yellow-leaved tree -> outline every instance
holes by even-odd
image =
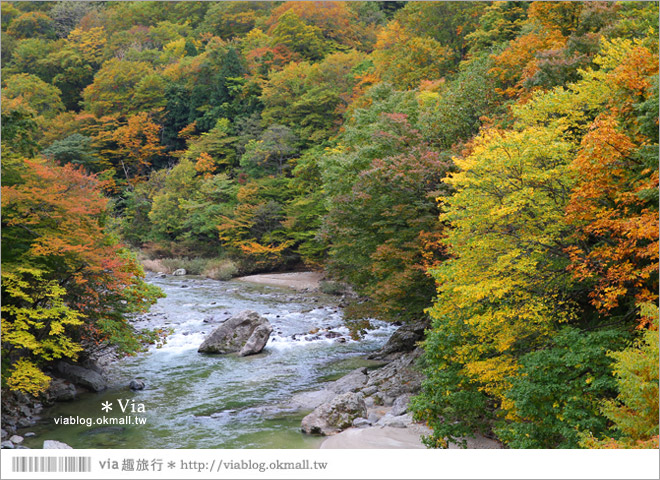
[[[486,129],[472,142],[465,158],[454,158],[459,170],[447,180],[457,192],[445,200],[441,219],[451,227],[446,240],[452,259],[431,270],[438,284],[438,297],[429,312],[434,322],[426,342],[427,377],[422,395],[415,400],[415,409],[435,430],[428,443],[435,447],[478,431],[495,434],[512,448],[577,448],[581,431],[590,431],[597,438],[608,430],[615,411],[612,403],[599,412],[600,405],[615,392],[612,359],[606,353],[623,349],[631,331],[639,322],[629,304],[639,300],[657,302],[650,269],[657,273],[657,254],[648,253],[657,245],[657,204],[653,218],[649,185],[657,185],[657,171],[644,163],[657,155],[657,123],[655,138],[628,114],[644,107],[646,99],[657,98],[648,79],[657,69],[657,60],[637,41],[604,41],[596,61],[600,69],[582,72],[582,81],[546,93],[538,92],[525,105],[513,108],[514,126],[508,130]],[[613,157],[630,163],[628,180],[609,165]],[[626,263],[625,277],[615,276],[617,254]],[[617,301],[603,308],[603,292],[612,292]],[[615,128],[605,119],[619,117]],[[629,354],[613,354],[620,363]],[[602,133],[609,128],[608,142],[603,142]]]

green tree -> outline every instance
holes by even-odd
[[[446,441],[473,434],[474,430],[488,431],[493,405],[498,406],[503,413],[514,411],[507,394],[519,369],[520,356],[535,349],[552,335],[557,325],[575,318],[571,279],[566,269],[569,261],[563,251],[569,229],[562,219],[571,183],[566,162],[575,147],[565,139],[565,126],[523,125],[509,132],[483,131],[472,144],[471,153],[466,159],[454,159],[460,171],[447,180],[457,191],[444,201],[445,212],[440,218],[450,226],[446,240],[451,258],[431,271],[438,284],[438,296],[430,312],[433,322],[426,344],[429,379],[415,408],[418,415],[428,421],[434,431],[428,445],[444,447]],[[490,407],[478,416],[467,410],[492,402]]]
[[[282,174],[286,160],[294,155],[297,151],[296,145],[298,140],[290,128],[282,125],[275,124],[269,126],[261,135],[258,140],[250,141],[245,147],[245,152],[241,158],[240,162],[243,169],[253,177],[258,177],[270,174]]]
[[[277,23],[269,30],[269,34],[272,36],[274,44],[280,44],[284,45],[293,51],[299,54],[306,60],[320,60],[331,51],[331,47],[326,41],[320,28],[312,25],[308,25],[292,10],[288,10],[279,18]]]
[[[7,33],[12,36],[19,39],[24,38],[32,38],[36,37],[50,39],[55,38],[55,25],[53,21],[49,16],[42,12],[33,11],[24,13],[12,20],[7,29]]]
[[[43,81],[35,75],[27,74],[17,74],[10,77],[5,80],[5,86],[2,93],[5,98],[11,99],[22,98],[29,107],[33,109],[39,115],[51,117],[64,110],[64,106],[61,100],[61,92],[58,88]]]
[[[658,312],[657,305],[650,303],[640,304],[640,315],[654,318],[653,327],[643,332],[634,345],[621,351],[609,354],[614,360],[613,371],[619,394],[615,399],[605,400],[601,406],[601,411],[614,425],[614,434],[619,438],[607,437],[597,441],[598,433],[589,428],[580,445],[589,448],[658,448],[658,362],[659,358],[658,347]]]
[[[591,332],[567,327],[560,330],[545,347],[525,355],[520,360],[521,368],[513,380],[507,396],[515,408],[514,421],[502,422],[502,427],[494,429],[499,438],[512,448],[577,448],[581,431],[589,431],[599,436],[608,431],[608,421],[599,411],[600,399],[612,396],[615,390],[615,383],[612,373],[612,359],[607,356],[607,350],[623,348],[629,335],[624,330],[600,330]]]
[[[135,112],[136,104],[136,93],[138,85],[149,75],[153,72],[152,66],[145,62],[136,62],[124,61],[114,58],[103,64],[100,70],[95,74],[93,83],[86,87],[82,93],[85,109],[91,112],[98,117],[112,113],[119,113],[125,115]]]
[[[52,19],[54,24],[53,28],[56,34],[60,38],[64,38],[68,36],[70,32],[76,28],[81,20],[90,12],[96,10],[96,6],[94,2],[62,1],[57,3],[49,10],[49,15]]]
[[[232,127],[228,119],[224,118],[220,118],[212,129],[196,137],[189,138],[188,147],[185,153],[185,157],[195,161],[202,155],[208,155],[212,158],[213,164],[212,171],[218,168],[227,169],[236,166],[237,162],[235,144],[238,140],[236,136],[232,135]]]
[[[60,42],[41,38],[28,38],[17,41],[12,51],[11,63],[3,63],[3,70],[6,66],[7,72],[24,73],[32,74],[37,76],[45,82],[50,82],[57,72],[46,60],[49,54],[57,50]]]
[[[450,49],[452,60],[456,66],[467,52],[466,37],[472,33],[481,24],[484,10],[489,4],[485,2],[408,2],[404,8],[396,12],[395,19],[412,32],[415,36],[432,38],[441,45]]]
[[[318,64],[300,63],[291,63],[281,71],[271,74],[270,79],[264,87],[260,98],[265,107],[262,114],[264,124],[281,124],[291,128],[302,141],[308,145],[326,140],[338,130],[342,115],[348,106],[353,90],[358,85],[357,74],[354,70],[364,59],[364,55],[357,52],[331,54]]]
[[[379,32],[377,41],[372,56],[376,71],[382,80],[391,83],[398,89],[410,89],[418,87],[422,80],[438,80],[448,73],[454,65],[454,60],[450,49],[431,37],[416,36],[408,29],[395,20],[391,22]]]
[[[610,111],[633,111],[632,101],[653,97],[650,78],[657,63],[638,43],[619,40],[603,43],[600,55],[593,59],[600,68],[584,71],[580,82],[539,94],[511,111],[516,122],[509,128],[485,128],[468,146],[466,158],[455,158],[459,171],[446,180],[457,192],[444,201],[445,213],[439,217],[451,227],[445,240],[453,257],[433,270],[438,286],[438,296],[430,312],[434,324],[426,339],[427,381],[414,406],[418,416],[429,421],[435,432],[428,440],[430,446],[445,446],[447,441],[477,430],[488,432],[496,421],[496,432],[507,444],[519,447],[578,446],[579,430],[593,430],[597,436],[607,433],[606,416],[598,410],[598,404],[614,395],[610,360],[604,355],[607,348],[623,348],[629,328],[646,326],[648,318],[631,315],[629,310],[613,310],[618,305],[643,300],[657,301],[643,280],[635,289],[620,289],[631,277],[647,279],[642,272],[655,261],[655,253],[638,255],[631,252],[656,240],[651,233],[656,218],[644,209],[600,200],[612,190],[636,204],[647,200],[635,191],[655,192],[656,173],[649,169],[632,184],[610,167],[602,167],[631,151],[624,122],[615,130]],[[596,271],[581,253],[602,235],[614,235],[605,248],[614,250]],[[626,235],[625,246],[614,239],[622,216],[632,215],[640,229]],[[626,269],[612,277],[607,266],[614,255],[636,256],[636,263],[622,262]],[[576,229],[576,215],[587,225],[604,221],[589,239]],[[567,363],[576,376],[555,380]],[[477,417],[472,409],[478,406],[487,408]],[[611,185],[610,170],[616,177],[617,188]],[[599,283],[605,285],[606,298],[601,296]],[[612,208],[608,215],[593,212]],[[650,159],[658,154],[646,149]]]
[[[222,2],[212,3],[205,14],[197,30],[201,33],[211,33],[227,40],[236,36],[241,36],[251,31],[257,23],[263,22],[269,14],[273,4],[269,2],[260,2]]]
[[[97,173],[107,168],[98,156],[93,146],[93,139],[89,137],[76,133],[55,142],[46,149],[42,151],[42,155],[61,163],[69,163],[82,166],[90,173]]]

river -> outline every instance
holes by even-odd
[[[162,289],[167,296],[155,304],[149,313],[134,320],[136,327],[169,327],[173,332],[161,348],[153,346],[145,353],[123,359],[113,365],[110,379],[113,386],[104,392],[83,394],[71,402],[59,403],[43,411],[41,421],[26,430],[37,434],[24,440],[27,447],[40,448],[45,439],[59,440],[77,448],[318,448],[321,438],[302,435],[299,424],[304,413],[292,411],[288,402],[295,393],[322,388],[322,384],[335,379],[359,366],[369,365],[363,355],[381,347],[395,329],[390,325],[376,321],[372,330],[359,341],[351,340],[343,323],[341,309],[337,307],[337,298],[333,297],[235,281],[222,282],[191,276],[158,278],[150,274],[148,280]],[[254,310],[268,318],[275,330],[262,354],[246,357],[200,354],[196,350],[207,334],[226,318],[245,309]],[[55,419],[83,418],[124,417],[131,412],[121,413],[119,399],[125,404],[143,404],[145,412],[131,414],[144,419],[144,425],[57,425]],[[317,329],[337,332],[346,340],[325,338],[308,332]],[[147,387],[135,393],[126,387],[132,378],[142,379]],[[103,402],[110,402],[114,409],[106,413],[101,410]]]

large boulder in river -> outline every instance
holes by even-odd
[[[255,312],[250,310],[246,310],[229,318],[209,335],[200,346],[198,351],[204,353],[217,353],[221,354],[234,353],[238,352],[242,356],[251,355],[261,352],[265,346],[273,329],[269,321]]]
[[[348,392],[348,393],[337,395],[333,400],[318,407],[311,413],[302,419],[301,428],[304,433],[316,435],[332,435],[352,426],[353,422],[356,418],[363,418],[367,416],[367,408],[364,400],[364,396],[360,393]]]
[[[101,374],[93,370],[61,361],[56,364],[56,370],[60,377],[70,381],[75,384],[85,387],[93,391],[98,392],[105,390],[107,387],[107,383]]]

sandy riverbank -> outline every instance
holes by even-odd
[[[421,436],[426,435],[430,433],[426,427],[419,425],[412,425],[405,428],[397,428],[385,426],[376,426],[364,428],[350,428],[328,438],[320,446],[321,449],[421,449],[426,448],[421,441]]]
[[[430,430],[423,425],[413,424],[403,428],[374,426],[365,428],[350,428],[324,440],[320,447],[322,449],[422,449],[427,447],[421,442],[421,436],[430,434]],[[476,438],[467,438],[467,449],[500,449],[504,447],[498,442],[477,434]],[[450,443],[448,449],[458,449],[463,448],[456,444]]]
[[[421,449],[428,448],[421,442],[421,437],[431,433],[430,429],[420,424],[411,424],[403,428],[397,428],[386,426],[373,426],[365,428],[350,428],[328,438],[324,440],[320,447],[322,449]],[[467,439],[467,449],[499,449],[503,448],[501,444],[495,440],[487,438],[481,435],[476,435],[476,437]],[[448,449],[461,449],[462,447],[454,443],[450,443]]]
[[[270,274],[260,274],[234,278],[239,281],[290,288],[297,290],[319,290],[320,282],[323,277],[323,273],[319,272],[288,272],[290,273]]]

